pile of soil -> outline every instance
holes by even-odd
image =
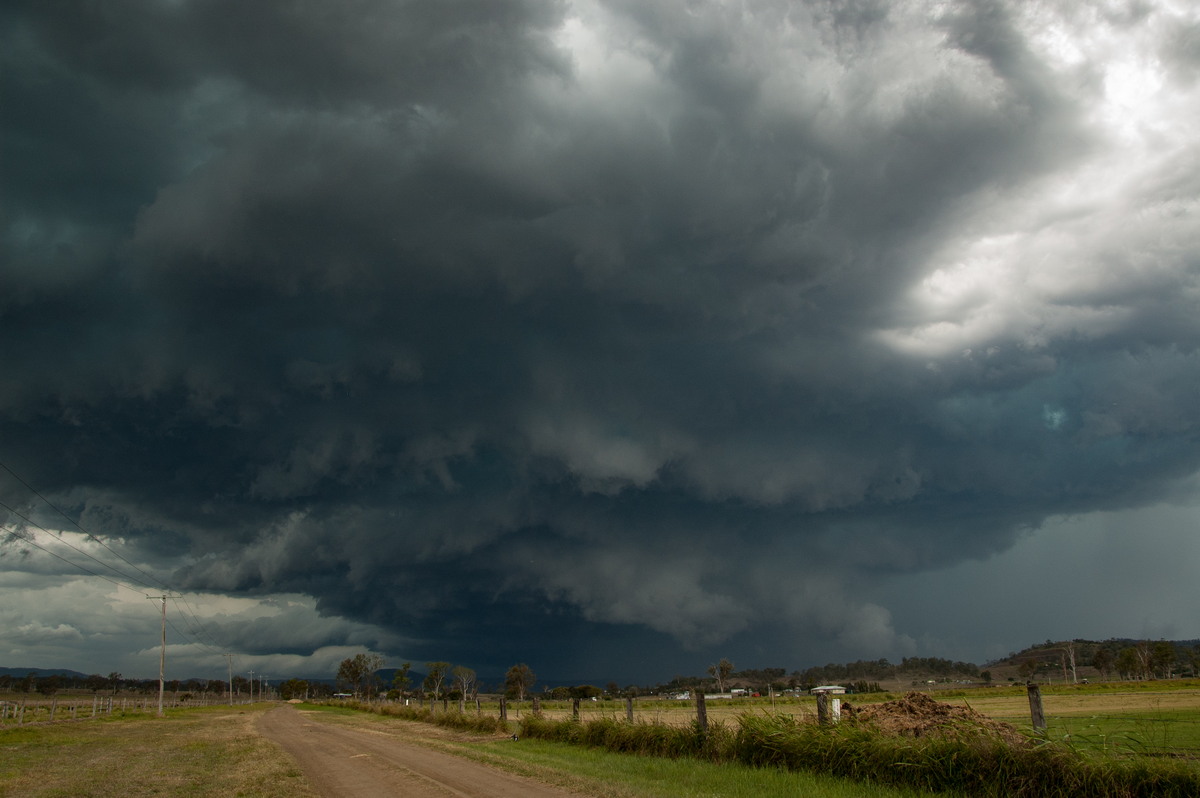
[[[912,737],[937,736],[959,738],[984,737],[997,738],[1009,745],[1031,746],[1033,741],[1010,724],[994,720],[968,707],[940,702],[923,693],[913,691],[899,699],[879,704],[856,707],[847,702],[842,705],[843,720],[859,723],[867,723],[889,734]]]

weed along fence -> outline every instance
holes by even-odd
[[[38,698],[18,694],[0,698],[0,729],[36,723],[66,722],[105,717],[115,717],[140,714],[156,715],[158,711],[158,694],[143,696],[64,695],[60,697]],[[163,708],[198,707],[211,705],[228,704],[228,699],[215,696],[168,696],[164,700]],[[241,698],[235,702],[241,704],[249,703],[247,699]]]

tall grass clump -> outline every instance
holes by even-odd
[[[702,729],[694,722],[687,726],[672,726],[638,721],[632,722],[610,718],[595,719],[584,722],[575,719],[553,720],[528,714],[521,719],[520,734],[525,737],[593,746],[616,752],[673,758],[688,757],[719,762],[731,760],[735,738],[733,730],[721,723],[709,724],[708,729]]]
[[[372,704],[361,702],[346,702],[350,708],[386,716],[433,724],[458,730],[486,734],[502,733],[507,735],[510,731],[508,724],[497,716],[487,716],[456,712],[434,712],[425,707],[390,704]]]

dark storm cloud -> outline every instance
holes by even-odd
[[[812,2],[771,5],[364,2],[328,8],[297,3],[133,2],[63,10],[43,3],[11,6],[4,13],[5,228],[0,327],[6,343],[0,414],[7,461],[83,513],[86,524],[167,559],[180,587],[251,595],[310,594],[321,611],[389,629],[400,655],[495,666],[537,655],[561,668],[620,661],[613,648],[629,638],[665,663],[684,645],[749,645],[766,618],[852,653],[904,646],[884,609],[854,597],[864,583],[1000,551],[1051,514],[1140,506],[1196,471],[1196,235],[1184,219],[1197,193],[1183,152],[1131,177],[1120,200],[1064,199],[1050,189],[1119,145],[1094,112],[1107,90],[1099,62],[1055,63],[1019,3],[969,2],[942,16],[918,4]],[[1154,30],[1177,81],[1194,85],[1188,22],[1161,12],[1119,20],[1122,30]],[[334,626],[287,649],[348,644],[365,629]]]

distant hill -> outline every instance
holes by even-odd
[[[1083,639],[1054,641],[1047,640],[988,663],[985,667],[992,675],[994,681],[1022,681],[1029,678],[1044,678],[1049,681],[1060,678],[1067,680],[1164,678],[1200,675],[1200,639],[1174,640],[1139,640],[1127,638],[1112,638],[1101,641]]]
[[[67,669],[20,668],[0,667],[0,676],[10,676],[23,678],[33,673],[35,678],[39,678],[53,676],[64,676],[72,678],[86,678],[89,674]]]

